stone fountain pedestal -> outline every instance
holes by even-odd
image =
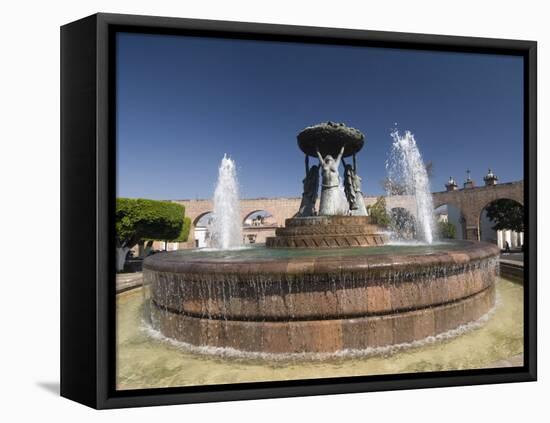
[[[380,227],[372,223],[370,216],[314,216],[312,217],[298,217],[286,219],[284,227],[276,229],[276,236],[267,238],[265,247],[272,248],[338,248],[361,247],[379,246],[387,243],[387,236]]]

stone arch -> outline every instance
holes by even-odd
[[[462,209],[462,204],[461,202],[453,201],[453,199],[442,199],[444,200],[438,199],[439,200],[434,199],[434,210],[442,206],[445,206],[450,205],[458,209],[463,215],[464,213]]]
[[[209,234],[206,225],[202,226],[201,224],[199,227],[199,222],[205,217],[213,213],[212,209],[200,213],[193,219],[190,232],[189,237],[194,247],[203,247],[207,246],[208,242]]]
[[[213,211],[211,210],[200,213],[198,216],[197,216],[194,218],[192,222],[194,227],[196,227],[200,220],[204,217],[210,214],[213,214]]]
[[[477,222],[483,210],[490,204],[499,200],[511,200],[523,206],[524,206],[523,188],[523,184],[521,184],[521,191],[517,189],[485,189],[485,195],[475,196],[471,195],[471,198],[468,199],[470,203],[470,208],[474,218]]]
[[[514,200],[523,205],[524,187],[523,181],[516,181],[518,182],[503,183],[492,186],[484,186],[472,188],[466,188],[452,191],[438,192],[433,194],[434,204],[438,206],[444,203],[451,204],[460,209],[465,217],[466,223],[466,239],[479,241],[480,237],[479,218],[482,211],[488,204],[495,200],[508,198]]]
[[[268,211],[273,217],[274,223],[278,226],[284,226],[286,219],[292,217],[298,210],[300,202],[300,198],[278,198],[274,199],[268,198],[263,199],[253,199],[241,201],[241,216],[244,223],[244,221],[246,216],[257,211]]]
[[[493,199],[485,203],[481,208],[478,215],[479,239],[481,241],[493,243],[497,244],[499,247],[504,248],[507,241],[511,248],[515,248],[520,247],[523,243],[523,232],[517,232],[509,230],[498,231],[492,230],[493,223],[486,214],[487,207],[496,202],[503,201],[510,201],[519,205],[524,209],[523,201],[519,201],[513,198],[504,197]]]
[[[275,219],[273,215],[269,210],[261,209],[256,209],[258,210],[254,210],[247,212],[245,212],[243,217],[242,218],[242,222],[243,226],[247,226],[246,220],[247,221],[252,215],[253,217],[256,213],[258,216],[262,216],[262,212],[265,217],[271,218],[269,220],[275,223]]]
[[[241,211],[242,226],[243,234],[243,244],[254,244],[265,243],[267,238],[275,235],[275,229],[279,226],[276,218],[270,208],[253,207],[257,204],[249,204],[249,207],[243,208]]]
[[[491,204],[497,201],[504,200],[509,200],[514,202],[517,203],[523,207],[524,207],[523,200],[519,201],[515,198],[511,198],[507,196],[502,196],[504,197],[493,198],[495,199],[490,199],[489,201],[483,202],[481,208],[480,206],[479,214]]]

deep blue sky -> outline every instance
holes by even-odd
[[[390,132],[396,123],[399,129],[413,132],[425,160],[434,162],[433,191],[440,191],[451,174],[461,185],[467,167],[480,185],[488,167],[492,167],[502,182],[521,180],[523,173],[523,74],[521,58],[506,56],[254,41],[159,35],[119,34],[117,41],[117,98],[118,196],[163,199],[211,198],[214,189],[219,161],[226,152],[237,161],[242,197],[298,196],[302,193],[303,155],[297,147],[296,135],[304,127],[328,120],[343,122],[362,131],[368,140],[357,158],[365,194],[381,194],[380,181],[385,177],[385,163],[391,144]]]

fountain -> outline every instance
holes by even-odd
[[[373,223],[364,205],[356,154],[364,145],[364,134],[342,124],[329,122],[305,128],[298,136],[298,146],[306,156],[302,200],[296,215],[288,219],[262,247],[233,250],[183,250],[150,256],[144,262],[144,283],[149,286],[151,320],[153,327],[165,336],[199,351],[236,351],[240,354],[298,356],[346,354],[372,349],[406,345],[454,331],[485,316],[494,306],[499,249],[494,245],[466,241],[418,245],[387,246],[386,229]],[[422,161],[416,153],[408,151],[406,158]],[[310,156],[318,159],[319,165],[309,166]],[[344,165],[344,179],[340,179],[339,164]],[[347,204],[342,206],[342,183]],[[431,242],[425,231],[424,239]]]
[[[433,207],[433,203],[428,175],[421,155],[416,144],[415,138],[411,132],[407,131],[402,137],[396,129],[391,133],[393,140],[391,154],[386,166],[388,171],[390,184],[402,187],[402,191],[399,195],[408,195],[414,198],[416,206],[416,213],[418,225],[418,238],[426,243],[431,244],[434,239],[434,229],[435,225]],[[394,192],[387,192],[388,196],[394,195]]]
[[[212,247],[220,249],[226,249],[238,247],[242,244],[242,229],[240,212],[239,193],[235,162],[225,154],[219,166],[217,183],[215,189],[213,203],[214,203],[213,220],[209,228]]]

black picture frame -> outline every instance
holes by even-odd
[[[537,378],[536,261],[537,229],[536,168],[537,42],[510,40],[279,25],[111,14],[99,13],[61,27],[61,395],[97,409],[189,403],[438,387],[531,381]],[[114,34],[118,31],[163,34],[198,35],[239,39],[274,40],[426,50],[507,54],[524,57],[524,166],[526,227],[524,287],[525,354],[523,367],[436,372],[377,376],[362,376],[307,380],[247,383],[190,387],[116,391],[114,387],[115,365],[115,289],[114,256],[115,145]]]

